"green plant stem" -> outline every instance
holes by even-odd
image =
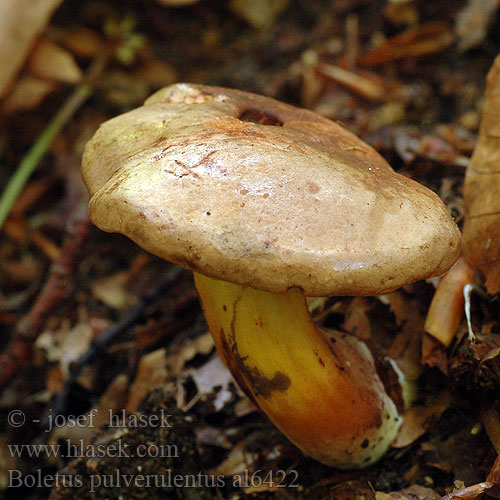
[[[51,144],[61,130],[83,103],[92,94],[92,87],[87,83],[81,83],[75,89],[65,102],[62,107],[51,120],[43,132],[38,138],[21,162],[5,188],[0,198],[0,230],[19,194]]]

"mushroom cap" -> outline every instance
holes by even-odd
[[[371,295],[387,292],[414,281],[443,273],[456,261],[460,250],[460,233],[439,197],[429,189],[395,172],[377,152],[337,124],[312,112],[294,107],[272,99],[236,90],[192,84],[176,84],[156,92],[139,108],[110,120],[102,125],[86,147],[83,159],[83,178],[92,196],[89,207],[91,220],[104,231],[123,233],[149,252],[187,268],[212,277],[277,293],[299,286],[307,296],[341,295]]]

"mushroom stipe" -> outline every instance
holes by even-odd
[[[384,388],[367,345],[354,337],[317,329],[310,317],[304,296],[369,295],[389,292],[403,285],[445,272],[456,260],[460,251],[460,233],[440,199],[431,190],[394,172],[378,153],[342,127],[316,114],[265,97],[236,90],[189,84],[177,84],[158,91],[142,107],[104,123],[86,147],[83,162],[83,177],[92,196],[89,207],[93,222],[104,231],[123,233],[150,252],[192,270],[208,324],[220,355],[241,387],[271,419],[303,452],[329,465],[345,468],[366,467],[381,457],[394,440],[403,418]]]
[[[274,294],[249,287],[212,279],[195,272],[195,284],[202,300],[205,316],[219,352],[241,386],[271,419],[275,425],[306,453],[325,463],[342,467],[370,465],[382,455],[393,440],[402,421],[393,402],[387,395],[374,366],[373,358],[364,344],[353,337],[335,336],[335,343],[329,342],[327,338],[312,322],[304,296],[298,288],[283,294]]]

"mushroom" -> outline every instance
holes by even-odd
[[[178,84],[159,90],[139,108],[104,123],[86,146],[83,161],[83,178],[92,196],[89,207],[92,222],[105,231],[123,233],[149,252],[194,271],[195,282],[216,347],[240,386],[286,436],[308,455],[324,463],[342,468],[366,467],[381,457],[394,439],[402,420],[395,402],[388,396],[366,343],[338,332],[326,333],[312,323],[305,296],[373,295],[392,291],[408,283],[443,273],[456,261],[460,247],[460,233],[436,193],[410,179],[398,174],[370,147],[337,124],[314,113],[250,93],[204,85]]]

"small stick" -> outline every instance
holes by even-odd
[[[0,356],[0,389],[4,387],[18,372],[21,367],[30,359],[33,344],[43,328],[45,320],[49,313],[55,309],[60,302],[70,296],[72,290],[70,278],[76,271],[91,225],[87,212],[86,202],[82,202],[76,208],[67,225],[65,238],[61,250],[59,258],[55,261],[50,270],[48,279],[31,308],[17,324],[12,338]]]
[[[465,488],[460,490],[455,491],[439,498],[438,500],[473,500],[477,498],[483,494],[494,486],[494,484],[489,482],[483,482]]]
[[[105,333],[94,339],[91,345],[86,352],[79,357],[70,367],[71,372],[63,388],[56,396],[51,413],[52,418],[65,413],[68,405],[68,397],[73,387],[77,382],[77,378],[81,370],[95,360],[97,357],[105,355],[106,349],[120,337],[131,326],[143,317],[145,309],[159,297],[180,278],[181,275],[185,272],[183,268],[174,266],[160,279],[154,288],[144,294],[140,303],[136,306],[123,318],[114,325]],[[48,418],[42,424],[42,429],[45,430],[49,428]],[[47,432],[43,439],[48,439],[51,433]]]

